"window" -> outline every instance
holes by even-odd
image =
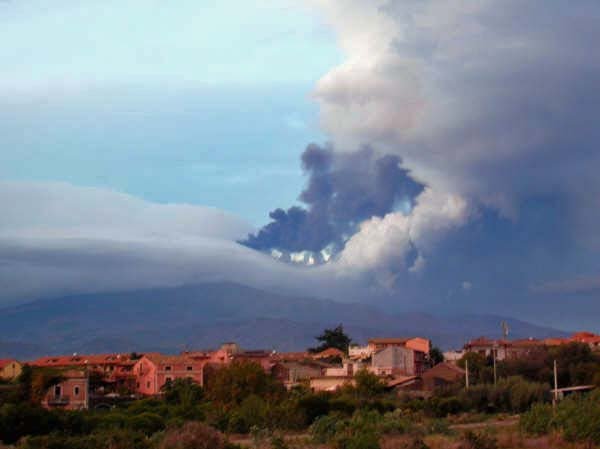
[[[165,371],[171,371],[171,366],[165,366]]]
[[[166,382],[167,383],[171,383],[172,381],[172,377],[168,376],[165,378]]]
[[[59,397],[60,397],[62,393],[62,389],[60,385],[55,385],[54,390],[54,396],[58,398]]]
[[[151,382],[149,381],[148,380],[146,385],[147,389],[150,389],[151,387]]]
[[[80,388],[79,386],[75,386],[73,390],[73,392],[74,396],[78,397],[80,392]]]
[[[188,371],[192,371],[193,369],[193,367],[191,366],[187,366],[186,369]]]

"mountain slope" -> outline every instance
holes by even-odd
[[[197,349],[215,347],[224,341],[236,341],[248,348],[261,348],[283,350],[298,350],[314,344],[314,337],[325,327],[343,323],[348,332],[356,341],[363,342],[369,337],[384,336],[421,335],[431,338],[435,344],[445,347],[461,346],[467,339],[482,335],[498,336],[501,317],[476,316],[446,317],[415,313],[393,316],[364,304],[344,304],[326,300],[285,296],[231,283],[211,283],[193,286],[74,296],[41,300],[0,310],[0,356],[27,357],[52,353],[152,351],[176,352],[185,349]],[[563,333],[516,320],[508,319],[512,337],[544,337]]]

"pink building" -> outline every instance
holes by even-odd
[[[89,381],[86,371],[66,371],[59,374],[62,380],[48,389],[41,403],[43,407],[50,409],[81,410],[89,408]]]
[[[203,386],[203,375],[206,359],[193,358],[186,355],[163,355],[155,353],[145,354],[134,366],[133,372],[136,377],[136,391],[143,395],[156,395],[160,394],[163,387],[167,382],[188,378]]]

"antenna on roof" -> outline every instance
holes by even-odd
[[[501,323],[503,339],[507,339],[508,337],[509,331],[509,327],[506,321],[502,321]]]

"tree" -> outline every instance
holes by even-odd
[[[259,364],[252,362],[241,362],[235,361],[227,366],[217,370],[207,379],[206,386],[206,393],[208,398],[228,408],[239,405],[248,397],[252,395],[256,395],[267,399],[271,396],[277,395],[283,391],[283,385],[275,381],[272,377],[265,373],[264,369]]]
[[[347,354],[349,346],[352,340],[344,331],[342,323],[333,329],[325,329],[323,333],[315,338],[318,341],[322,343],[319,346],[309,349],[309,352],[318,353],[330,348],[335,348],[340,350]]]
[[[438,347],[432,346],[429,353],[429,358],[431,362],[431,365],[434,366],[444,361],[444,357],[443,353]]]

